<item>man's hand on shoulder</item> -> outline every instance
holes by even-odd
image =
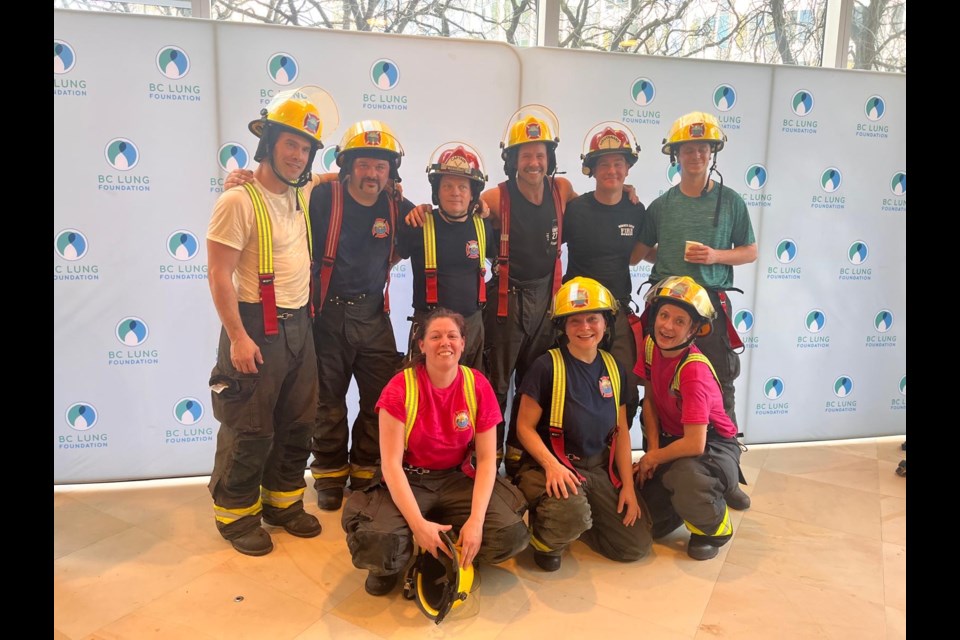
[[[227,176],[224,181],[224,191],[253,181],[254,175],[254,171],[247,169],[233,169]]]

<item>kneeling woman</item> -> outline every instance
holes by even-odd
[[[648,517],[641,512],[632,477],[631,449],[622,390],[624,374],[610,354],[598,348],[616,310],[616,303],[609,291],[593,279],[577,277],[564,284],[554,298],[553,317],[567,344],[539,357],[524,375],[516,395],[519,400],[518,435],[525,450],[518,475],[518,484],[530,504],[531,536],[536,564],[548,572],[560,568],[562,551],[579,537],[598,553],[618,561],[634,561],[648,554],[652,542]]]
[[[371,595],[383,595],[392,590],[414,552],[413,541],[437,558],[439,553],[450,555],[439,533],[458,529],[461,566],[467,568],[472,562],[499,563],[517,554],[529,544],[529,534],[522,518],[527,504],[518,490],[496,474],[496,425],[503,419],[490,382],[478,371],[457,365],[465,346],[463,316],[438,308],[429,315],[418,333],[420,356],[386,385],[376,406],[379,418],[382,481],[363,491],[353,492],[345,505],[342,520],[354,566],[370,571],[364,586]],[[475,469],[471,459],[474,449],[477,457]]]
[[[635,373],[644,381],[643,418],[647,449],[636,468],[642,496],[649,507],[654,521],[653,534],[656,539],[684,524],[691,533],[687,554],[698,560],[711,559],[733,535],[728,508],[747,509],[751,499],[738,487],[741,476],[739,464],[741,449],[736,438],[737,429],[724,410],[720,386],[711,364],[693,343],[697,336],[707,335],[716,314],[706,290],[690,278],[673,276],[665,279],[653,287],[647,295],[648,317],[653,318],[653,331],[645,340],[643,359],[636,364]]]

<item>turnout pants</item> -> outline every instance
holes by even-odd
[[[738,425],[735,410],[735,388],[734,381],[739,377],[741,368],[739,354],[732,350],[727,332],[729,311],[729,302],[722,304],[716,291],[707,289],[718,316],[713,322],[713,329],[708,336],[696,339],[696,345],[705,356],[709,359],[715,370],[721,387],[724,409],[734,424]]]

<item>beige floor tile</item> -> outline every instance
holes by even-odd
[[[204,495],[209,500],[209,494],[203,481],[198,479],[186,479],[178,481],[116,483],[105,485],[84,485],[67,494],[76,500],[126,522],[133,524],[139,524],[156,518],[164,513]]]
[[[886,609],[886,640],[905,640],[907,636],[906,617],[905,611],[892,607],[887,606]]]
[[[882,543],[878,540],[800,522],[751,510],[743,518],[730,544],[726,559],[728,564],[796,580],[814,587],[850,594],[875,603],[884,604],[884,568]]]
[[[151,640],[183,640],[188,638],[192,640],[214,640],[215,636],[204,634],[196,629],[184,624],[176,617],[160,617],[143,613],[138,611],[124,617],[103,627],[85,638],[84,640],[140,640],[148,636]]]
[[[760,512],[803,522],[813,523],[819,526],[878,539],[881,537],[880,494],[873,492],[844,487],[799,476],[777,473],[764,469],[761,473],[751,492],[752,506],[751,512]],[[876,465],[876,461],[865,461],[869,464]]]
[[[311,606],[237,570],[237,564],[267,564],[272,555],[258,558],[239,556],[237,562],[219,566],[175,588],[142,608],[145,614],[163,618],[176,618],[183,625],[214,638],[260,640],[266,638],[273,640],[288,640],[296,637],[320,619],[323,612],[319,607]]]
[[[54,502],[54,560],[58,559],[131,527],[129,523],[125,522],[87,505],[69,496],[55,493]]]
[[[901,448],[906,439],[905,435],[881,440],[878,444],[878,458],[885,461],[897,463],[906,457],[906,451]]]
[[[742,452],[740,461],[741,467],[745,468],[759,469],[763,467],[771,449],[771,445],[747,445],[748,449],[746,452]],[[748,476],[747,481],[751,480]]]
[[[907,520],[906,507],[906,499],[893,497],[881,497],[882,538],[884,542],[895,544],[902,546],[906,546],[906,524]]]
[[[899,464],[899,460],[895,462],[883,460],[877,460],[878,486],[878,490],[882,495],[899,497],[905,499],[907,490],[906,478],[896,474],[896,470]]]
[[[846,487],[870,491],[878,491],[877,464],[876,456],[867,456],[854,454],[837,447],[824,446],[813,449],[790,449],[771,452],[764,466],[764,471],[770,471]]]
[[[63,633],[56,629],[54,629],[53,636],[54,640],[71,640],[70,636]]]
[[[885,605],[906,611],[906,593],[907,589],[906,580],[906,547],[893,544],[883,543],[883,565]]]
[[[875,440],[857,441],[848,441],[839,441],[832,443],[824,443],[822,446],[836,452],[852,455],[864,457],[871,459],[877,459],[879,450],[879,441]]]
[[[696,638],[708,638],[714,636],[736,638],[829,638],[837,640],[872,640],[884,636],[886,625],[886,613],[882,604],[865,600],[855,595],[809,585],[797,580],[742,567],[728,563],[723,569],[704,615],[700,633]]]
[[[302,633],[296,636],[294,640],[380,640],[382,637],[350,623],[332,614],[328,614],[322,617]]]
[[[211,569],[215,565],[208,557],[195,555],[135,526],[54,561],[54,627],[72,637],[79,637],[133,612],[168,591]]]

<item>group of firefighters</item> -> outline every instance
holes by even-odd
[[[686,524],[691,558],[711,559],[732,535],[728,508],[748,509],[749,497],[742,491],[733,384],[739,372],[738,341],[725,292],[733,288],[733,266],[756,260],[756,240],[741,196],[724,185],[715,163],[727,139],[714,115],[694,111],[673,122],[661,149],[680,169],[680,182],[645,208],[625,181],[641,150],[631,130],[620,122],[601,122],[585,136],[581,170],[596,181],[595,191],[580,195],[557,173],[558,119],[544,105],[524,105],[512,115],[500,146],[506,180],[486,190],[487,172],[475,147],[460,141],[441,144],[426,166],[434,205],[414,206],[398,189],[403,148],[389,126],[374,119],[350,125],[335,150],[339,174],[314,175],[310,169],[325,133],[338,128],[339,116],[334,99],[320,87],[306,86],[279,94],[248,127],[259,139],[254,172],[234,171],[214,209],[207,235],[209,288],[222,325],[217,362],[210,377],[214,415],[221,422],[210,486],[218,530],[241,554],[267,555],[274,546],[264,523],[304,538],[320,534],[320,521],[303,508],[304,471],[309,461],[320,510],[343,510],[343,525],[355,566],[368,569],[367,592],[378,596],[391,591],[417,545],[434,558],[453,557],[464,572],[475,558],[498,563],[532,545],[536,564],[547,572],[559,569],[563,550],[577,538],[619,562],[647,555],[652,541]],[[399,353],[390,319],[389,274],[393,264],[409,257],[414,275],[410,343]],[[428,513],[424,495],[443,490],[448,474],[465,474],[472,486],[477,483]],[[653,264],[645,305],[633,312],[630,267],[645,259]],[[640,409],[645,455],[632,464],[629,429]],[[351,379],[359,391],[359,410],[349,428],[346,398]],[[423,518],[409,517],[410,504],[420,505]],[[561,269],[562,245],[567,244],[567,273]]]

